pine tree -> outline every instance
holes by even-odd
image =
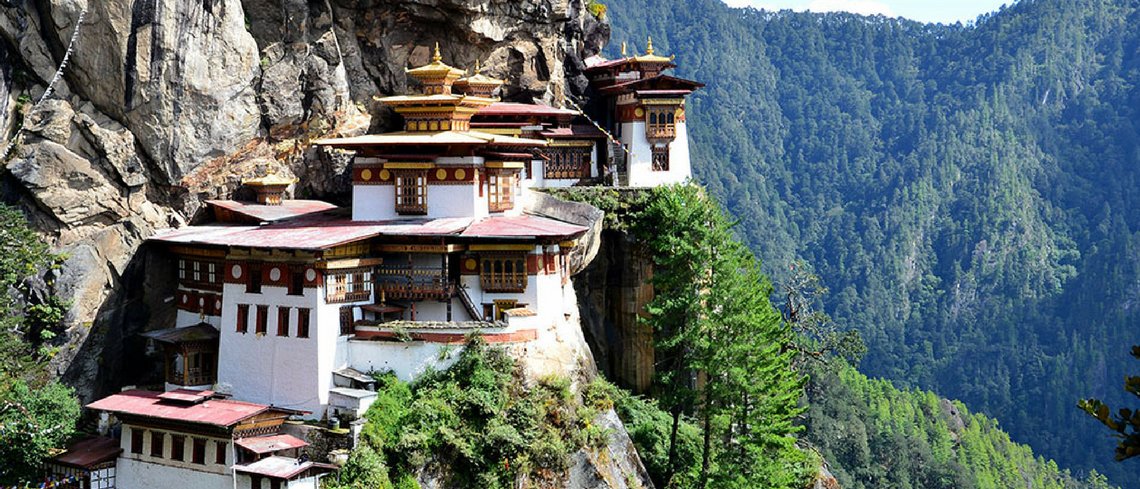
[[[718,205],[699,188],[688,184],[657,189],[639,220],[639,231],[654,255],[654,299],[647,307],[647,322],[654,327],[659,355],[658,374],[663,404],[671,409],[674,428],[670,438],[671,483],[710,487],[793,487],[803,483],[806,455],[794,448],[795,416],[802,412],[797,403],[802,391],[802,378],[792,369],[791,330],[768,300],[773,290],[753,254],[734,236],[733,225]],[[683,415],[697,416],[703,434],[700,468],[676,467],[677,428]]]

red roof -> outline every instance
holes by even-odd
[[[289,219],[305,215],[337,209],[337,206],[326,202],[313,200],[283,200],[280,205],[268,205],[230,200],[209,200],[207,204],[233,212],[250,220],[266,222]]]
[[[184,389],[177,389],[159,394],[159,398],[163,400],[176,402],[189,403],[194,403],[204,401],[214,396],[215,392],[210,390],[201,391],[182,388]]]
[[[235,471],[259,475],[279,479],[290,479],[310,469],[319,469],[323,472],[330,470],[335,470],[336,467],[329,464],[317,463],[309,461],[302,462],[297,459],[277,456],[271,456],[250,464],[233,466]]]
[[[458,236],[468,238],[522,238],[565,237],[584,232],[586,228],[552,219],[530,215],[489,217],[473,223],[469,217],[426,219],[410,219],[386,221],[354,221],[347,217],[324,215],[313,215],[260,226],[222,225],[191,226],[157,235],[151,240],[175,244],[188,244],[312,250],[321,250],[347,243],[380,236]]]
[[[548,218],[529,215],[521,215],[519,216],[505,216],[489,217],[472,224],[460,235],[464,237],[479,238],[515,238],[568,237],[585,232],[588,228]]]
[[[659,90],[663,89],[672,90],[693,90],[706,86],[702,83],[673,76],[660,74],[653,77],[633,80],[612,85],[600,88],[601,92],[608,93],[623,92],[627,90],[631,90],[642,89],[638,91]]]
[[[98,400],[86,406],[91,409],[138,416],[227,427],[270,409],[267,405],[222,399],[214,399],[195,404],[173,403],[165,401],[159,397],[162,393],[142,390],[129,390]]]
[[[91,437],[78,442],[68,447],[67,451],[52,458],[50,462],[84,469],[88,469],[96,465],[111,461],[117,458],[122,451],[118,440],[106,437]]]
[[[354,221],[348,217],[321,215],[314,215],[261,226],[219,225],[191,226],[157,235],[152,240],[176,244],[190,244],[314,250],[328,249],[339,245],[383,235],[396,236],[441,236],[458,234],[471,222],[471,218],[414,219],[386,221]]]
[[[572,110],[559,108],[538,104],[530,104],[507,102],[497,102],[479,110],[475,116],[571,116],[578,115],[579,112]]]
[[[238,439],[235,443],[239,446],[260,455],[277,451],[296,448],[300,448],[310,445],[305,441],[288,434],[279,434],[279,435],[255,437]]]

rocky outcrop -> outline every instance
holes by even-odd
[[[627,232],[608,229],[599,233],[600,248],[596,256],[574,280],[576,294],[579,301],[582,327],[599,369],[610,379],[619,385],[638,393],[646,393],[651,386],[654,370],[654,354],[652,328],[639,321],[645,306],[653,297],[652,277],[653,271],[652,261],[644,246]]]
[[[230,195],[244,178],[274,173],[299,176],[296,195],[348,203],[347,157],[311,148],[308,142],[317,137],[385,128],[391,117],[372,98],[405,90],[404,67],[427,61],[432,44],[439,41],[446,62],[463,67],[481,60],[487,74],[511,80],[503,95],[510,100],[559,102],[564,96],[582,94],[581,60],[597,52],[608,36],[608,27],[587,13],[581,0],[202,0],[6,0],[0,3],[0,131],[7,143],[20,124],[26,128],[0,174],[3,201],[18,204],[66,260],[37,295],[56,294],[71,302],[53,366],[86,400],[132,380],[132,333],[166,324],[169,305],[146,286],[160,265],[135,252],[153,232],[195,220],[204,199]],[[37,105],[79,26],[80,30],[67,70],[44,105]]]

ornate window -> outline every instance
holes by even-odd
[[[395,209],[398,214],[411,215],[420,215],[427,214],[427,206],[426,202],[427,192],[427,170],[405,170],[394,172],[396,197]]]
[[[489,211],[494,212],[500,212],[514,208],[514,190],[517,179],[517,173],[512,171],[493,171],[488,173],[488,181],[489,185],[488,200]]]
[[[581,179],[589,176],[590,152],[590,147],[553,147],[546,152],[548,159],[543,166],[544,179]]]
[[[669,171],[669,149],[668,145],[662,145],[652,147],[652,171]]]
[[[484,292],[510,292],[521,293],[526,289],[527,281],[526,254],[493,254],[482,256],[480,277],[481,287]]]
[[[326,278],[326,303],[338,303],[368,301],[371,297],[372,285],[372,271],[368,269],[354,269],[327,273]]]
[[[221,264],[215,261],[180,258],[178,261],[178,273],[180,282],[184,285],[191,288],[210,289],[220,289],[222,285],[221,276],[220,277]]]
[[[675,112],[676,108],[672,106],[657,106],[648,108],[646,116],[646,133],[648,138],[671,139],[675,137]]]

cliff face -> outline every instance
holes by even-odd
[[[205,199],[228,196],[244,178],[275,172],[301,177],[298,195],[345,203],[347,198],[346,160],[307,147],[310,139],[335,132],[348,134],[385,127],[391,117],[372,97],[405,90],[404,66],[427,62],[432,45],[439,41],[445,61],[464,68],[481,59],[487,74],[511,80],[504,94],[509,100],[554,102],[585,91],[581,60],[596,52],[608,37],[608,26],[591,17],[580,0],[432,0],[410,1],[358,0],[7,0],[0,2],[0,132],[8,141],[22,123],[24,129],[0,176],[3,200],[20,205],[66,260],[44,288],[72,301],[54,368],[86,401],[140,375],[129,339],[143,328],[163,327],[169,311],[160,275],[137,249],[153,232],[193,220]],[[36,105],[65,54],[75,27],[80,29],[65,74],[46,103]]]

